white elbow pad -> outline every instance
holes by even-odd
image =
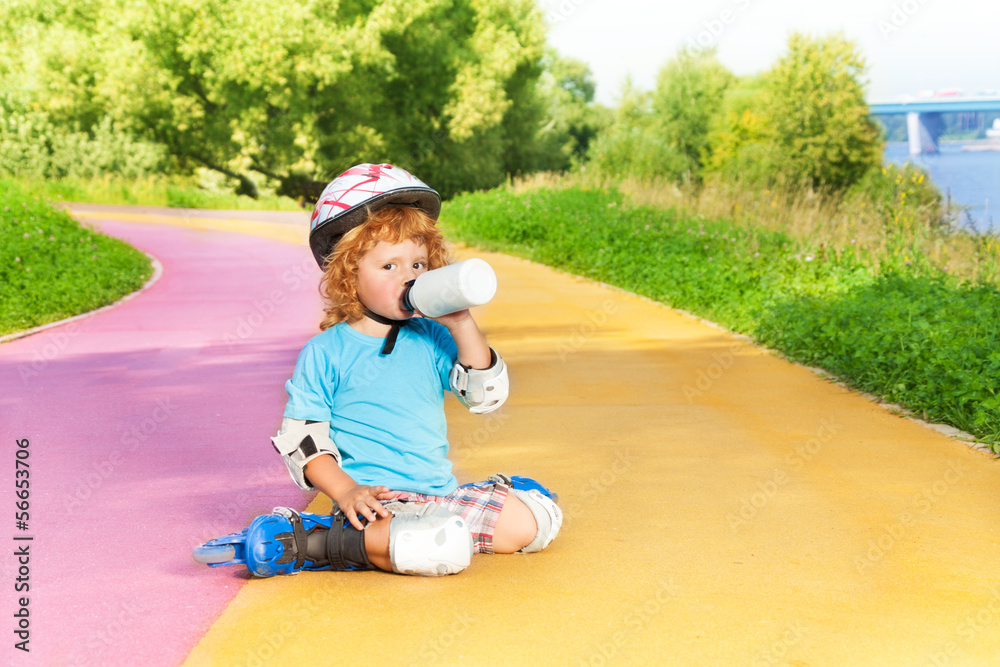
[[[509,384],[506,366],[494,349],[490,348],[491,356],[491,364],[489,368],[480,370],[466,367],[456,361],[449,376],[451,389],[459,399],[472,413],[481,414],[488,413],[500,407],[508,396]]]
[[[341,454],[329,434],[330,422],[309,422],[284,417],[281,428],[276,436],[271,438],[273,445],[283,459],[293,480],[303,490],[316,490],[305,477],[304,469],[307,463],[321,455],[332,455],[339,465],[341,461]]]

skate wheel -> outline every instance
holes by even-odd
[[[236,547],[232,544],[225,544],[211,545],[203,544],[194,548],[192,554],[194,561],[205,564],[220,564],[232,560],[236,557]]]

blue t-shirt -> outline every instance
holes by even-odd
[[[446,495],[458,488],[448,454],[447,427],[444,412],[444,391],[449,388],[448,376],[457,356],[456,345],[445,327],[429,319],[415,318],[400,330],[392,354],[380,355],[384,338],[364,335],[344,323],[333,326],[310,340],[299,355],[293,376],[285,385],[289,398],[284,414],[286,418],[330,422],[330,436],[342,454],[342,469],[360,484],[388,486],[391,490],[410,491],[434,495]]]

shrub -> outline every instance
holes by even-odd
[[[903,167],[893,164],[870,169],[847,193],[845,199],[848,206],[856,208],[870,206],[884,224],[886,232],[903,234],[908,237],[919,231],[939,227],[942,220],[942,197],[928,175],[919,167],[906,163]]]
[[[840,192],[854,184],[870,169],[881,164],[881,141],[877,127],[869,117],[862,80],[865,64],[855,45],[840,34],[818,39],[795,33],[789,40],[788,51],[772,68],[760,76],[743,80],[729,89],[721,114],[715,118],[711,135],[712,154],[707,164],[713,171],[766,184],[802,185],[819,190]]]
[[[112,173],[124,179],[135,179],[145,177],[162,169],[165,163],[165,151],[162,147],[138,140],[117,128],[110,118],[105,118],[89,132],[71,129],[52,123],[46,114],[41,112],[5,112],[0,105],[0,175],[37,179],[86,179]]]

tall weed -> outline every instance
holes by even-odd
[[[680,215],[730,220],[736,226],[781,232],[807,247],[839,256],[848,256],[876,270],[892,266],[924,264],[946,273],[973,282],[1000,285],[1000,238],[995,234],[971,233],[960,224],[961,207],[943,208],[940,194],[926,173],[916,167],[889,165],[869,171],[859,183],[843,193],[824,192],[777,180],[766,186],[720,178],[710,178],[702,184],[683,184],[660,178],[620,178],[596,169],[584,169],[564,175],[536,174],[508,183],[508,192],[525,193],[538,189],[609,188],[624,194],[627,204],[676,212]]]

